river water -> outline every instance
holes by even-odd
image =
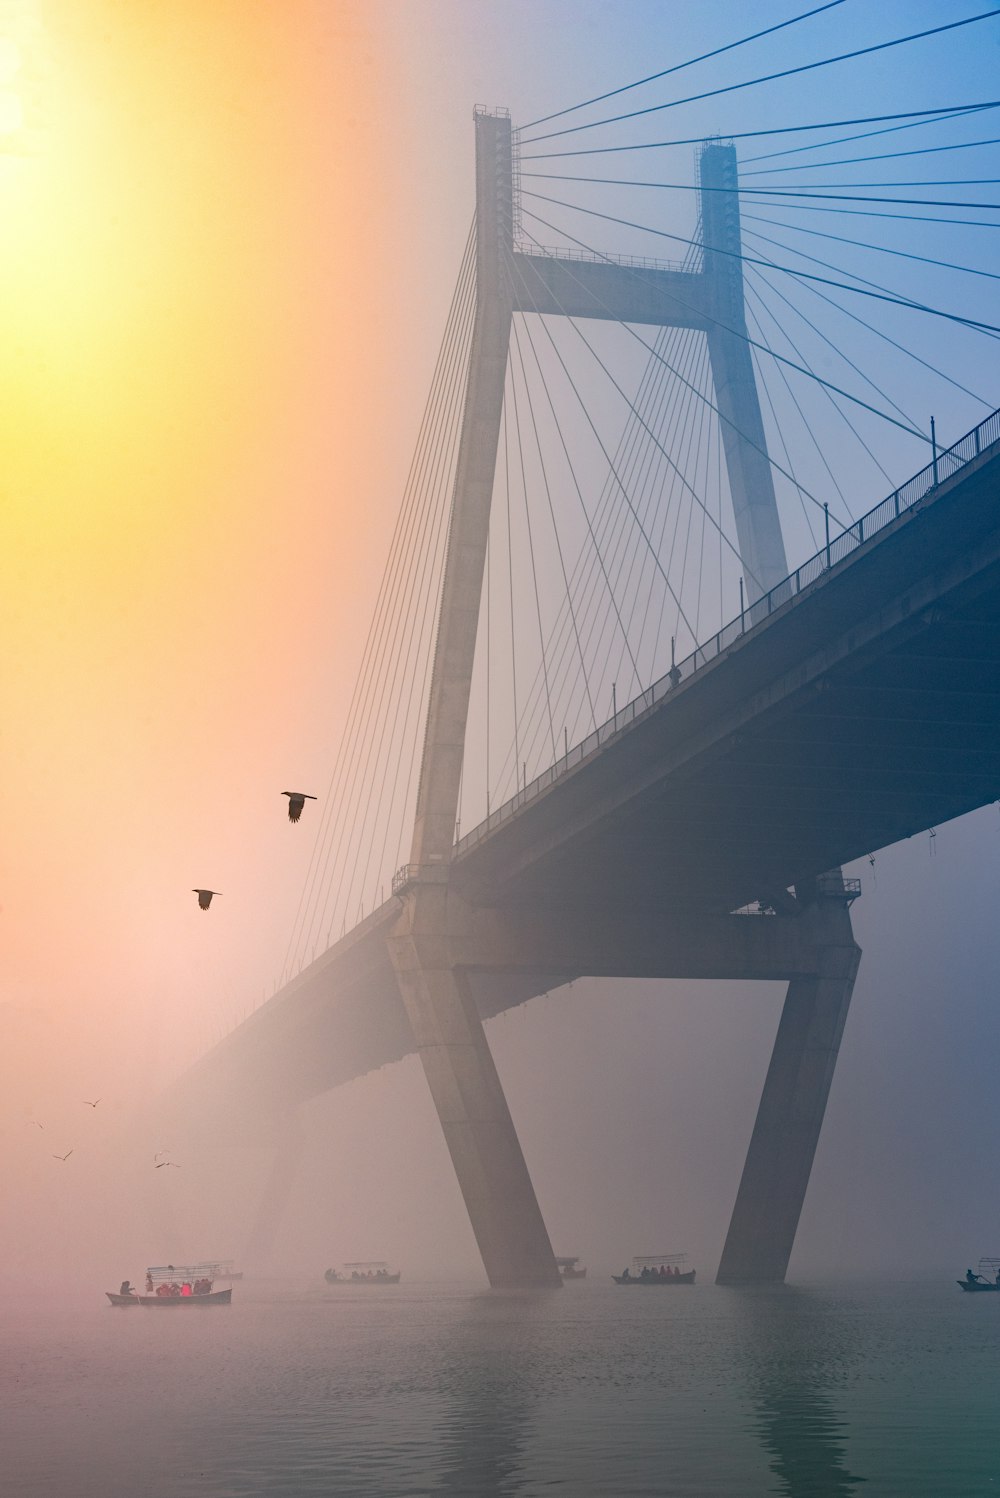
[[[630,1495],[822,1498],[859,1493],[904,1498],[975,1498],[1000,1492],[1000,1295],[965,1296],[947,1279],[886,1286],[850,1285],[737,1290],[705,1286],[623,1290],[597,1275],[550,1294],[524,1295],[416,1284],[372,1290],[245,1281],[235,1286],[232,1307],[169,1312],[112,1309],[94,1296],[2,1305],[0,1492],[7,1498],[307,1498],[317,1495],[417,1498],[421,1495],[626,1498]]]

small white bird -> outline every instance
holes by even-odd
[[[306,799],[319,799],[315,796],[306,793],[285,791],[281,793],[289,798],[288,813],[289,820],[294,823],[300,819]]]
[[[55,1158],[61,1161],[65,1162],[74,1151],[72,1149],[62,1156],[53,1154],[53,1158]]]
[[[213,896],[222,893],[207,889],[195,889],[191,891],[198,895],[198,904],[200,909],[205,910],[209,909]]]

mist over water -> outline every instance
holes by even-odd
[[[866,1492],[892,1498],[982,1498],[1000,1478],[1000,1429],[994,1413],[1000,1358],[997,1298],[964,1296],[944,1279],[740,1291],[699,1285],[663,1291],[626,1291],[594,1276],[546,1296],[405,1283],[383,1292],[274,1281],[236,1285],[232,1306],[186,1314],[123,1312],[54,1295],[41,1310],[4,1301],[5,1355],[2,1375],[5,1490],[25,1498],[242,1498],[370,1495],[374,1498],[495,1498],[563,1493],[569,1498],[724,1495],[728,1498],[839,1498]]]
[[[485,1028],[555,1254],[581,1254],[589,1277],[550,1295],[486,1290],[485,1273],[420,1062],[412,1055],[229,1136],[156,1107],[166,1089],[392,888],[391,810],[416,791],[418,752],[393,737],[401,717],[423,730],[412,640],[434,640],[433,547],[400,543],[426,587],[423,612],[404,607],[384,705],[395,762],[345,752],[359,799],[329,792],[475,200],[472,105],[506,106],[556,153],[523,154],[522,228],[571,254],[679,257],[701,232],[693,177],[695,142],[733,136],[746,183],[965,197],[959,218],[848,216],[747,199],[743,228],[754,336],[785,351],[782,370],[757,362],[790,565],[814,552],[830,515],[858,517],[999,403],[994,344],[962,324],[964,315],[998,325],[992,213],[995,111],[843,148],[871,166],[822,159],[803,123],[993,100],[997,21],[806,72],[774,88],[728,90],[754,74],[944,23],[938,0],[817,5],[816,18],[750,51],[714,51],[790,17],[791,0],[0,0],[0,383],[6,417],[0,482],[0,1498],[977,1498],[1000,1489],[1000,1295],[962,1295],[953,1281],[982,1254],[999,1254],[996,972],[1000,969],[1000,818],[991,804],[845,870],[863,881],[851,916],[864,953],[785,1289],[713,1285],[777,1027],[784,985],[579,980],[496,1016]],[[527,456],[503,438],[459,820],[466,831],[578,738],[571,713],[529,710],[536,630],[554,687],[593,697],[594,724],[632,695],[611,621],[623,603],[652,674],[742,608],[742,561],[721,545],[731,506],[718,431],[618,329],[601,325],[589,354],[566,326],[535,352],[522,315],[509,380],[512,440],[520,398]],[[622,511],[556,363],[569,357],[614,459],[664,505],[671,491],[631,417],[646,417],[712,504],[673,509],[691,641],[610,542],[620,599],[588,602],[598,669],[593,684],[555,646],[564,565],[588,532],[542,386],[561,412],[593,515]],[[104,1303],[127,1274],[138,1285],[146,1265],[236,1256],[233,1304],[173,1316]],[[568,134],[565,147],[628,142],[640,155],[569,158],[568,175],[619,180],[606,195],[536,174],[563,171],[559,139],[572,104],[606,95],[608,112],[705,89],[685,113],[650,113],[638,130]],[[692,1289],[618,1290],[610,1281],[634,1253],[688,1252],[699,1281]],[[311,859],[323,868],[331,848],[373,885],[300,923]],[[843,292],[858,319],[808,289],[812,271],[952,311],[922,323],[913,309]],[[389,1259],[404,1275],[387,1289],[328,1287],[323,1270],[358,1258]],[[694,401],[710,370],[699,333],[668,345]],[[861,394],[856,431],[822,381],[797,382],[810,358],[835,388]],[[709,53],[657,91],[607,94],[654,71]],[[307,1023],[274,1075],[293,1071],[319,1042]],[[625,417],[591,353],[636,397]],[[289,826],[284,786],[320,798]],[[790,281],[769,281],[763,255],[794,263]],[[220,891],[209,912],[197,909],[192,886]]]

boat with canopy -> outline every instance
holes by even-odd
[[[199,1272],[199,1277],[206,1277],[216,1280],[238,1281],[243,1279],[244,1271],[235,1269],[235,1259],[223,1259],[211,1261],[204,1261],[193,1267]]]
[[[561,1276],[564,1280],[573,1279],[578,1279],[586,1277],[587,1271],[586,1266],[581,1265],[578,1257],[564,1257],[557,1256],[555,1260]]]
[[[688,1254],[659,1254],[657,1255],[635,1256],[622,1275],[613,1276],[614,1282],[619,1285],[661,1286],[692,1285],[695,1281],[696,1270],[687,1268]]]
[[[138,1305],[158,1308],[231,1304],[232,1287],[215,1291],[209,1264],[150,1266],[146,1271],[145,1294],[131,1288],[129,1282],[123,1282],[119,1292],[105,1292],[111,1305],[119,1307]]]
[[[401,1271],[391,1272],[386,1261],[348,1261],[341,1266],[340,1270],[328,1267],[324,1277],[327,1283],[336,1285],[369,1286],[381,1286],[400,1283]]]

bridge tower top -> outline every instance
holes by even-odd
[[[786,578],[788,570],[746,326],[737,160],[734,145],[711,142],[704,145],[699,156],[699,172],[704,274],[709,317],[708,340],[740,553],[744,564],[747,592],[751,603]]]

